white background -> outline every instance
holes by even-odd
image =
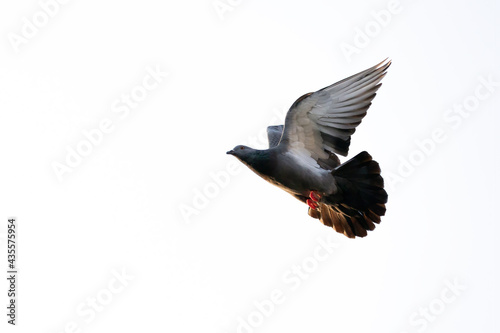
[[[0,296],[2,332],[390,332],[499,332],[500,297],[498,187],[499,153],[498,116],[500,85],[485,87],[481,80],[500,82],[498,1],[401,1],[398,6],[386,1],[220,1],[231,9],[218,13],[212,1],[67,1],[45,23],[40,2],[25,0],[0,4],[0,129],[1,183],[0,200],[2,271],[6,271],[6,220],[10,215],[18,217],[18,325],[14,328],[6,323],[7,281],[2,277]],[[257,140],[257,149],[267,144],[257,136],[292,104],[295,99],[371,66],[388,57],[394,60],[367,116],[353,137],[349,157],[365,149],[381,164],[389,194],[388,210],[380,225],[364,239],[350,240],[307,216],[307,207],[240,166],[232,176],[223,177],[236,160],[224,153],[238,144]],[[68,152],[86,140],[83,132],[96,129],[104,118],[114,126],[79,164],[58,178],[53,165],[65,163]],[[148,74],[147,67],[169,73],[128,115],[114,112],[123,95],[133,92]],[[24,25],[38,19],[39,28],[16,46],[13,35],[22,36]],[[381,25],[373,16],[389,6],[397,8]],[[291,282],[293,266],[310,272]],[[283,294],[278,305],[269,306],[272,291]],[[114,275],[124,272],[131,278],[121,285]],[[319,245],[326,241],[336,244],[331,253]],[[429,143],[435,130],[442,134],[440,142]],[[342,51],[348,44],[358,49],[351,56]],[[91,298],[96,298],[99,311],[90,308]],[[428,320],[418,312],[430,308]],[[419,148],[418,142],[427,142],[427,149]],[[368,28],[370,37],[358,36]],[[455,293],[447,286],[458,283]],[[453,112],[464,108],[463,116]]]

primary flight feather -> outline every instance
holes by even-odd
[[[362,152],[341,165],[336,153],[347,157],[351,136],[366,114],[391,62],[384,61],[372,67],[313,93],[305,94],[294,102],[286,116],[284,125],[268,127],[269,149],[259,150],[240,145],[227,152],[236,157],[262,178],[286,191],[309,206],[308,214],[350,238],[367,236],[367,230],[373,230],[386,210],[387,195],[378,165],[367,152]]]

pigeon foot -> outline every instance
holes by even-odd
[[[318,206],[318,204],[312,200],[311,199],[307,199],[306,202],[309,207],[314,210],[317,210]]]
[[[310,191],[309,197],[315,202],[318,202],[320,200],[321,196],[317,191]]]

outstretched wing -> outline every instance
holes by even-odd
[[[277,125],[275,126],[270,126],[267,128],[267,132],[269,144],[269,148],[272,148],[278,145],[281,139],[283,131],[284,125]]]
[[[279,144],[284,146],[298,155],[312,157],[316,162],[320,159],[327,160],[333,152],[346,157],[349,148],[351,135],[355,132],[355,128],[360,124],[367,111],[381,84],[379,83],[386,74],[386,71],[392,61],[384,61],[368,69],[315,92],[307,94],[299,98],[291,107],[286,116],[283,134]]]

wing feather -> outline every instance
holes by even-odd
[[[351,136],[366,114],[377,91],[381,85],[380,81],[384,78],[392,61],[384,61],[368,69],[315,92],[304,95],[295,102],[287,113],[284,130],[279,144],[284,146],[289,150],[299,152],[303,155],[307,154],[315,159],[327,159],[332,152],[345,156],[347,155]]]
[[[278,145],[281,139],[284,126],[285,125],[278,125],[274,126],[270,126],[267,128],[267,132],[269,144],[269,149]]]

